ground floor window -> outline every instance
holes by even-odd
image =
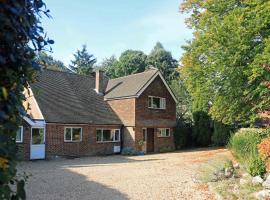
[[[120,140],[120,130],[118,129],[96,129],[96,141],[99,142],[119,142]]]
[[[170,135],[170,128],[158,128],[157,131],[157,136],[160,137],[169,137]]]
[[[82,135],[82,128],[78,127],[67,127],[65,128],[65,132],[64,141],[67,142],[76,142],[81,141]]]
[[[19,143],[23,142],[23,127],[21,126],[20,125],[16,133],[16,142]]]

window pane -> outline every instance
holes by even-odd
[[[103,130],[103,141],[113,141],[113,134],[111,134],[111,130]]]
[[[170,132],[168,131],[170,131],[167,127],[166,129],[164,128],[159,128],[158,127],[157,132],[158,137],[166,137],[170,136]]]
[[[120,131],[119,130],[115,130],[115,141],[120,141]]]
[[[43,144],[44,138],[43,139],[44,133],[44,129],[42,128],[32,128],[32,144]]]
[[[151,109],[152,105],[152,97],[148,97],[148,107],[150,107]]]
[[[161,108],[164,109],[166,108],[166,99],[165,98],[161,98]]]
[[[102,130],[96,130],[96,140],[98,141],[102,141]]]
[[[71,141],[71,128],[66,128],[65,131],[66,129],[65,136],[65,140],[67,141]]]
[[[167,128],[166,131],[166,135],[167,137],[170,136],[170,129]]]
[[[153,108],[160,108],[160,98],[153,97]]]
[[[19,127],[19,128],[16,133],[16,140],[17,142],[21,142],[22,140],[22,136],[21,132],[22,134],[21,130],[22,132],[22,127]]]
[[[81,139],[81,128],[73,128],[72,133],[72,141],[80,141]]]

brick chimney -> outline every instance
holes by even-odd
[[[98,94],[103,95],[104,95],[105,91],[106,83],[105,85],[106,80],[105,82],[104,72],[103,71],[98,69],[97,71],[96,69],[96,73],[95,78],[96,78],[95,85],[95,89]]]

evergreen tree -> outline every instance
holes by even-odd
[[[84,75],[88,75],[92,73],[93,71],[93,67],[96,62],[96,58],[91,54],[88,53],[86,45],[83,45],[82,48],[82,50],[76,50],[78,51],[74,54],[74,60],[72,60],[70,65],[69,66],[70,70],[75,73],[77,74]]]
[[[157,42],[153,49],[150,53],[147,58],[147,65],[148,67],[152,66],[160,70],[161,73],[165,79],[165,80],[169,82],[175,77],[177,65],[178,65],[177,61],[174,59],[169,51],[166,51],[160,42]]]

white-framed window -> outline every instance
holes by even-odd
[[[104,129],[100,128],[102,129],[96,129],[96,141],[99,142],[120,142],[120,129]]]
[[[148,99],[148,106],[149,108],[158,109],[166,109],[166,99],[164,98],[152,96],[149,96]]]
[[[82,128],[80,127],[65,127],[64,140],[66,142],[78,142],[82,140]]]
[[[23,141],[23,126],[19,126],[19,127],[16,133],[16,143],[22,143]]]
[[[170,128],[157,128],[157,136],[160,137],[169,137],[170,135]]]

